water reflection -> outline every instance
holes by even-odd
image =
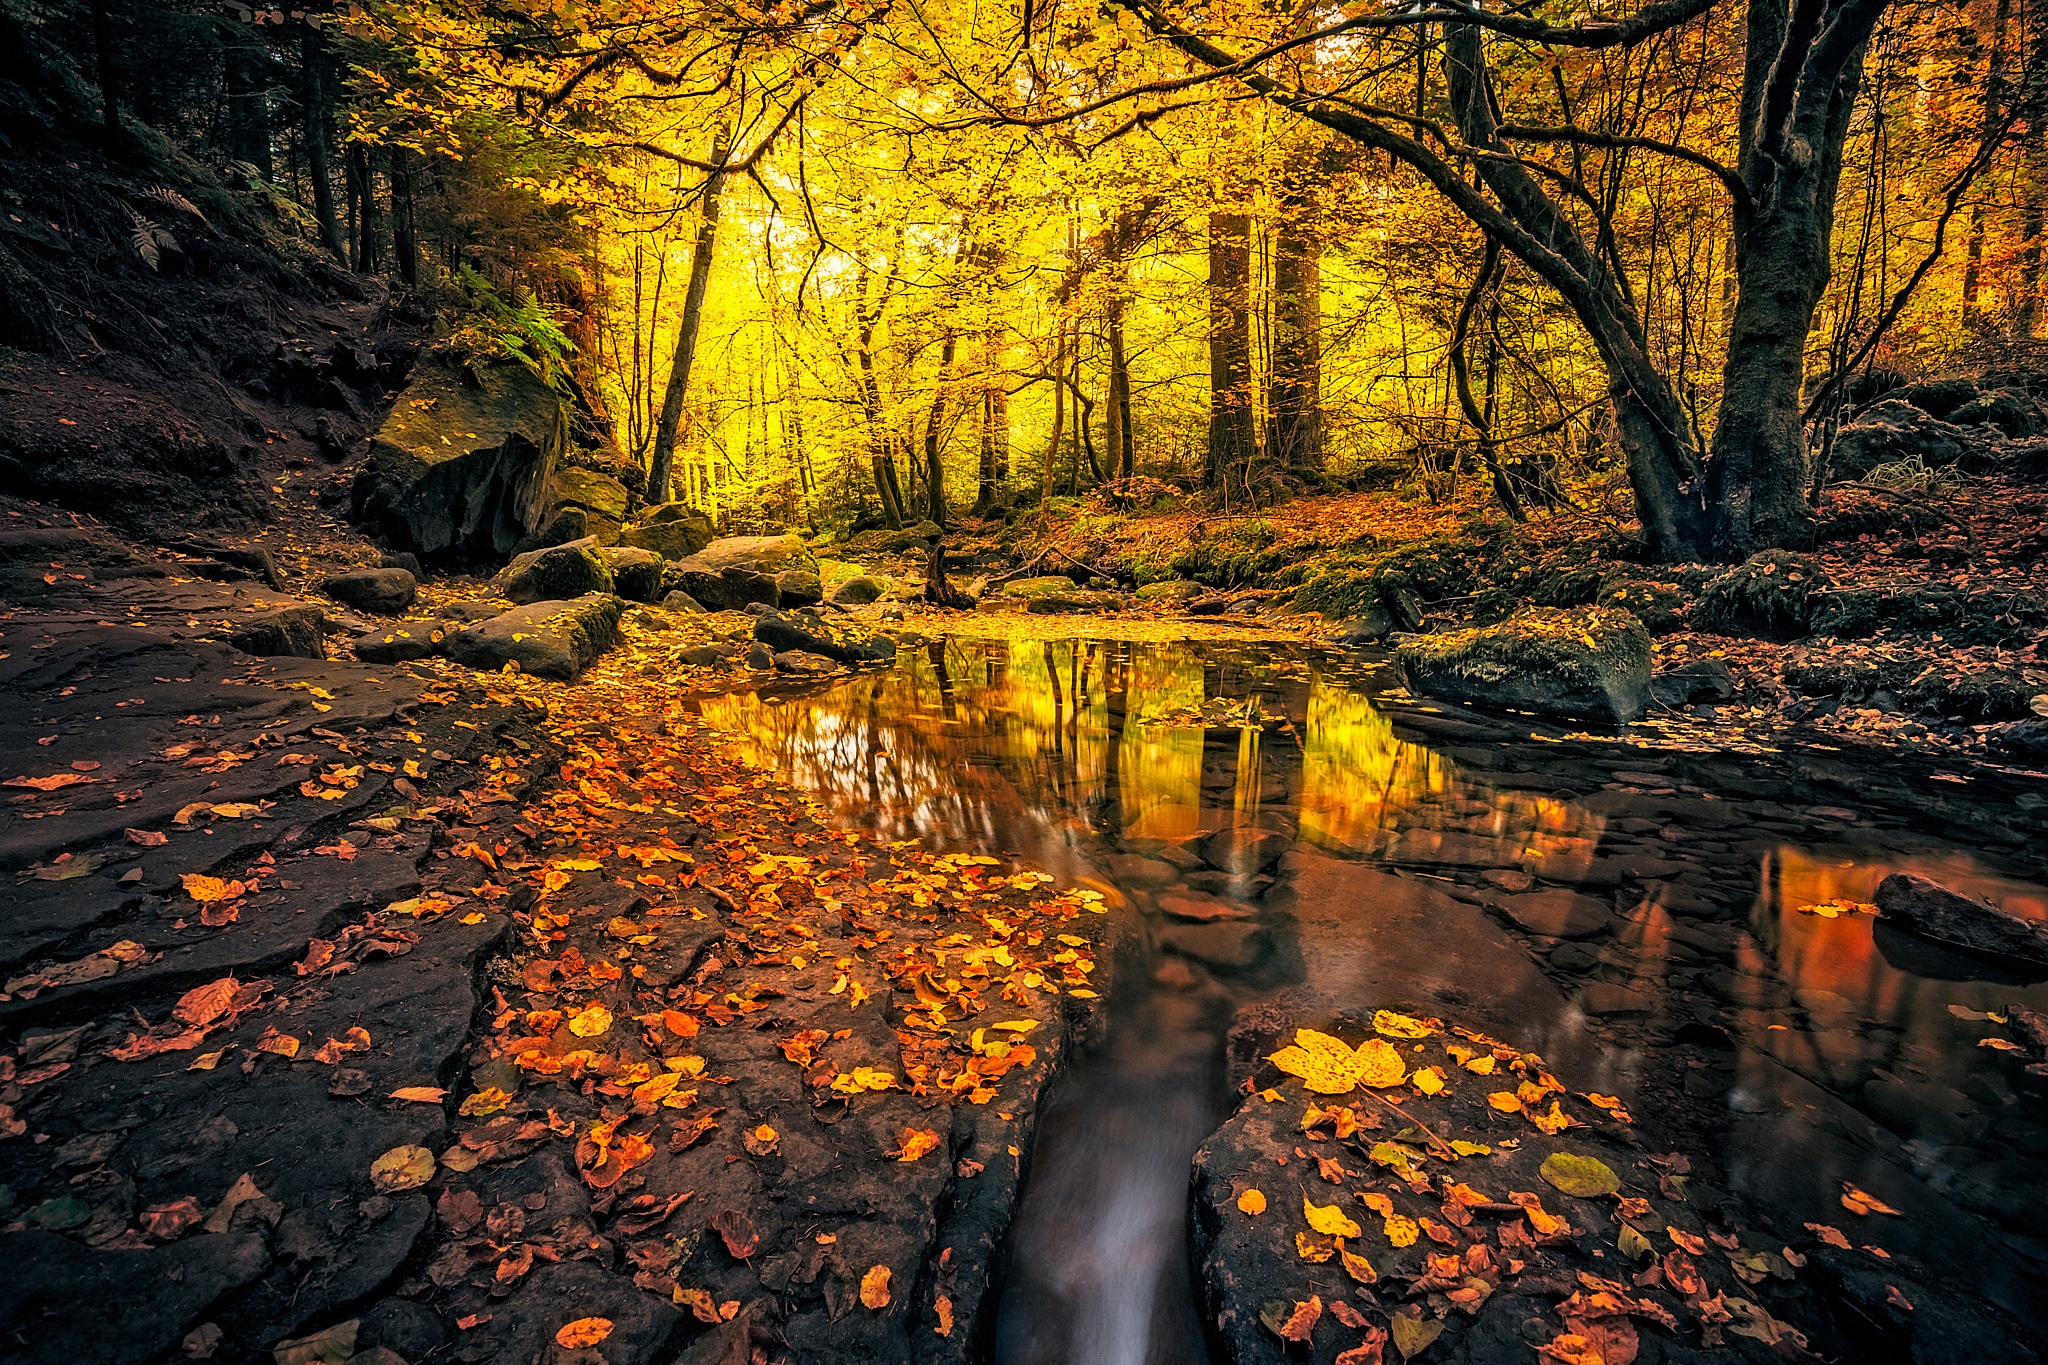
[[[1440,748],[1404,740],[1343,662],[1256,646],[970,640],[905,651],[894,668],[802,697],[707,700],[703,714],[799,782],[892,836],[1022,855],[1067,876],[1096,875],[1120,888],[1140,914],[1142,932],[1116,977],[1108,1039],[1068,1074],[1046,1113],[1012,1238],[996,1347],[1007,1364],[1145,1365],[1202,1358],[1184,1250],[1185,1188],[1191,1152],[1229,1109],[1223,1040],[1254,1001],[1285,1018],[1398,1001],[1487,1017],[1606,1091],[1656,1075],[1659,1051],[1693,1045],[1682,1090],[1722,1115],[1692,1139],[1714,1145],[1731,1182],[1795,1219],[1837,1220],[1841,1179],[1914,1203],[1912,1220],[1883,1232],[1950,1270],[1968,1270],[1987,1224],[2020,1256],[1986,1292],[2023,1303],[2048,1203],[2040,1171],[2048,1114],[2011,1056],[1976,1045],[1990,1028],[1949,1008],[1991,1012],[2016,999],[2048,1009],[2048,986],[1995,985],[1982,964],[1945,964],[1860,915],[1829,919],[1799,912],[1809,903],[1867,899],[1888,871],[1913,870],[2033,916],[2048,915],[2048,891],[2002,876],[1963,848],[1880,828],[1850,812],[1780,804],[1730,766],[1726,793],[1556,749],[1532,756],[1503,744]]]

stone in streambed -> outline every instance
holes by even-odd
[[[444,643],[448,657],[467,667],[494,672],[508,662],[516,662],[524,673],[569,682],[617,642],[617,631],[624,603],[612,595],[592,593],[571,600],[535,602],[448,635]]]
[[[417,580],[409,570],[395,567],[355,571],[329,576],[320,582],[321,591],[343,604],[369,613],[387,615],[402,612],[412,604],[417,594]]]
[[[1201,855],[1209,866],[1236,876],[1252,875],[1276,862],[1294,843],[1290,835],[1270,830],[1242,826],[1218,831],[1200,842]]]
[[[1581,1010],[1588,1015],[1598,1017],[1647,1014],[1655,1008],[1656,1000],[1646,993],[1616,984],[1598,981],[1589,983],[1580,990],[1577,999]]]
[[[831,591],[830,599],[833,603],[844,606],[869,604],[879,599],[885,591],[885,585],[876,578],[866,575],[858,575],[841,583]]]
[[[1882,880],[1874,897],[1882,921],[1919,937],[1975,955],[2037,967],[2048,967],[2048,929],[2037,923],[2017,918],[1990,904],[1959,894],[1929,879],[1909,873],[1894,873]]]
[[[272,1262],[263,1236],[247,1233],[201,1236],[150,1249],[95,1250],[48,1231],[24,1231],[0,1235],[0,1250],[11,1268],[0,1291],[0,1333],[10,1344],[6,1359],[19,1365],[69,1365],[88,1360],[115,1365],[171,1358],[188,1329],[205,1318],[213,1304],[258,1279]]]
[[[1158,941],[1164,950],[1184,956],[1217,970],[1235,971],[1249,968],[1257,961],[1264,947],[1265,935],[1262,927],[1251,923],[1222,922],[1201,924],[1177,924],[1161,930]]]
[[[1192,923],[1249,920],[1256,914],[1248,907],[1206,893],[1191,891],[1161,892],[1155,899],[1156,906],[1162,914],[1174,920]]]
[[[709,517],[687,503],[669,502],[648,509],[642,514],[640,524],[627,527],[618,534],[619,545],[652,550],[671,560],[680,560],[696,554],[706,548],[715,539],[715,529]]]
[[[594,536],[587,536],[571,542],[528,552],[515,558],[498,577],[497,588],[507,599],[520,604],[565,600],[589,593],[610,594],[617,590],[614,576]]]
[[[798,651],[819,655],[840,663],[853,664],[885,661],[895,656],[895,643],[885,636],[863,639],[850,632],[829,627],[815,612],[780,613],[769,609],[756,618],[753,631],[756,640],[775,652]]]
[[[1602,901],[1566,890],[1552,889],[1502,897],[1494,902],[1506,917],[1526,932],[1561,939],[1586,939],[1611,931],[1619,921]]]
[[[1110,878],[1120,886],[1141,887],[1166,886],[1177,879],[1178,872],[1171,864],[1134,854],[1117,854],[1104,859],[1103,868]]]
[[[441,622],[414,622],[382,633],[360,637],[352,645],[353,654],[359,661],[375,664],[403,663],[429,657],[440,652],[450,626]]]
[[[1484,708],[1522,710],[1575,719],[1630,721],[1642,716],[1650,704],[1650,636],[1632,613],[1606,608],[1557,609],[1528,607],[1499,624],[1404,640],[1395,653],[1396,662],[1408,687],[1419,693]]]

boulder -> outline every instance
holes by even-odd
[[[1076,591],[1078,586],[1071,578],[1064,576],[1042,576],[1010,581],[1002,586],[1000,591],[1003,595],[1028,600],[1050,597],[1064,597]]]
[[[540,529],[522,538],[513,548],[516,555],[585,538],[590,533],[587,515],[582,508],[564,507],[553,512]]]
[[[413,622],[384,632],[359,637],[352,645],[354,656],[362,662],[377,664],[410,662],[440,653],[450,627],[440,622]]]
[[[562,545],[531,551],[516,557],[497,579],[498,591],[515,603],[562,600],[590,593],[611,594],[615,589],[615,579],[595,538],[588,536]]]
[[[504,556],[545,521],[549,477],[566,443],[567,415],[562,398],[521,363],[470,365],[430,358],[415,366],[410,380],[371,443],[370,452],[352,487],[353,516],[396,548],[426,556]]]
[[[638,547],[617,546],[602,549],[600,553],[612,576],[617,594],[633,601],[652,603],[659,599],[665,561],[658,552]]]
[[[1377,644],[1394,632],[1396,625],[1390,613],[1375,600],[1366,605],[1359,614],[1340,623],[1333,633],[1333,639],[1339,645],[1354,648]]]
[[[813,606],[824,601],[820,577],[816,571],[800,569],[786,570],[776,575],[780,605]]]
[[[685,502],[668,502],[646,510],[637,525],[629,526],[619,532],[618,544],[653,550],[672,560],[680,560],[704,550],[715,539],[715,529],[711,519],[698,509]]]
[[[410,552],[387,552],[380,555],[378,568],[402,568],[413,574],[416,580],[424,578],[424,568],[418,556]]]
[[[344,604],[369,613],[387,615],[403,612],[416,599],[418,584],[412,573],[404,568],[390,567],[349,572],[326,577],[319,585],[322,592]]]
[[[868,604],[880,599],[886,588],[879,580],[867,575],[858,575],[840,584],[832,591],[830,599],[833,603],[844,606]]]
[[[1839,431],[1830,457],[1829,474],[1836,478],[1861,478],[1877,467],[1918,457],[1930,469],[1963,463],[1980,445],[1977,435],[1964,427],[1941,420],[1909,402],[1894,398],[1881,401],[1863,412]]]
[[[782,613],[770,610],[757,617],[753,629],[754,639],[777,653],[796,651],[819,655],[846,664],[883,662],[893,658],[896,652],[895,642],[884,635],[865,640],[850,631],[831,627],[813,612]]]
[[[539,601],[450,633],[443,644],[449,658],[467,667],[482,670],[498,670],[508,662],[517,664],[522,672],[568,682],[615,643],[624,602],[609,594],[591,593],[566,601]]]
[[[690,566],[690,560],[671,562],[664,571],[663,588],[669,591],[682,591],[712,611],[739,610],[754,605],[777,606],[780,602],[780,587],[775,577],[741,569],[716,572]]]
[[[1257,873],[1278,860],[1292,846],[1293,838],[1287,834],[1271,830],[1239,826],[1218,831],[1204,838],[1199,845],[1202,858],[1210,866],[1237,876],[1247,876]]]
[[[1927,878],[1909,873],[1892,873],[1881,882],[1874,896],[1881,920],[1911,934],[1968,953],[2006,962],[2016,961],[2035,967],[2048,966],[2048,928],[2037,922],[2021,919],[1987,902],[1965,896]]]
[[[1397,648],[1395,660],[1409,688],[1419,693],[1485,708],[1528,710],[1566,718],[1631,721],[1645,713],[1650,700],[1650,636],[1632,613],[1595,607],[1574,609],[1528,608],[1499,624],[1407,639]]]
[[[1700,701],[1724,702],[1732,698],[1735,690],[1729,668],[1723,660],[1710,658],[1691,661],[1654,675],[1650,683],[1652,697],[1660,706],[1677,707]]]
[[[1076,614],[1117,610],[1124,605],[1125,599],[1118,593],[1070,589],[1066,593],[1031,596],[1026,602],[1027,614]]]
[[[308,604],[281,608],[250,617],[227,636],[228,643],[242,652],[257,656],[320,659],[325,657],[323,635],[324,613],[320,607]]]
[[[797,676],[821,676],[838,672],[841,665],[828,657],[799,650],[791,650],[773,654],[773,665],[777,671]]]
[[[1172,579],[1147,584],[1136,589],[1136,596],[1139,601],[1159,605],[1175,605],[1184,604],[1205,594],[1206,590],[1201,585],[1187,580]]]
[[[687,561],[694,567],[715,572],[736,568],[772,576],[795,568],[817,573],[817,562],[801,538],[792,533],[774,536],[734,536],[713,540]]]
[[[583,513],[587,534],[595,535],[602,545],[614,543],[619,537],[632,497],[625,485],[618,480],[602,473],[584,468],[560,467],[550,477],[546,494],[549,514],[571,507]]]
[[[667,592],[662,598],[660,604],[664,609],[673,612],[700,614],[705,613],[707,609],[695,599],[685,592],[678,590]]]
[[[812,575],[810,580],[797,580],[800,590],[815,579],[817,563],[797,535],[728,537],[711,542],[703,550],[671,563],[664,576],[664,588],[681,590],[713,610],[736,610],[752,604],[778,605],[782,602],[781,575],[795,571]]]

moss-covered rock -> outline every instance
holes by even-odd
[[[1809,632],[1816,604],[1812,599],[1831,585],[1819,562],[1811,556],[1783,550],[1766,550],[1707,582],[1692,612],[1692,626],[1708,632],[1783,640],[1799,638]]]
[[[595,537],[586,537],[558,546],[532,551],[515,558],[499,577],[499,590],[504,597],[517,603],[568,599],[590,593],[610,594],[615,591],[615,578]]]
[[[1641,622],[1628,612],[1599,607],[1579,609],[1529,608],[1501,623],[1403,641],[1394,657],[1409,688],[1420,693],[1485,708],[1525,710],[1570,718],[1630,721],[1643,715],[1650,702],[1651,639]]]
[[[617,534],[620,545],[652,550],[669,559],[682,559],[704,550],[715,537],[715,528],[710,518],[694,507],[684,502],[668,502],[646,510],[641,516],[639,524],[625,528]]]
[[[1611,574],[1600,587],[1596,601],[1599,606],[1627,611],[1635,615],[1653,636],[1669,634],[1683,629],[1693,596],[1684,584],[1676,580],[1626,574]]]

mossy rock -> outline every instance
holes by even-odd
[[[595,537],[589,537],[520,555],[500,574],[498,582],[501,594],[515,603],[564,600],[592,593],[612,594],[616,586],[612,571]]]
[[[1628,721],[1642,716],[1650,704],[1651,638],[1639,620],[1629,612],[1606,608],[1559,609],[1526,608],[1502,623],[1404,640],[1394,657],[1408,686],[1418,693],[1484,708],[1531,711],[1565,718]]]
[[[1601,585],[1596,601],[1599,606],[1627,611],[1635,615],[1653,636],[1669,634],[1684,629],[1692,595],[1681,582],[1611,574]]]
[[[1692,613],[1692,623],[1696,629],[1722,634],[1789,641],[1809,633],[1817,604],[1811,599],[1829,587],[1829,581],[1819,562],[1811,556],[1780,550],[1766,550],[1707,582]]]

